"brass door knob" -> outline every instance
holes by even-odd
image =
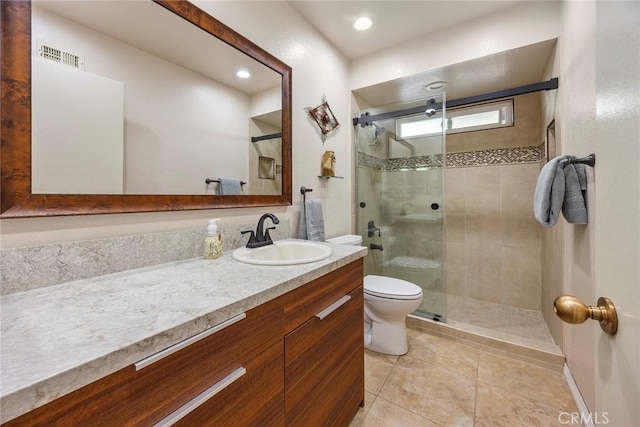
[[[567,323],[576,324],[584,323],[588,319],[598,320],[603,331],[609,334],[614,335],[617,331],[618,322],[617,315],[614,304],[609,298],[601,297],[598,299],[597,306],[588,306],[574,296],[566,295],[558,296],[554,301],[554,311],[559,318]]]

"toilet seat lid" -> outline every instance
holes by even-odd
[[[422,289],[417,285],[407,281],[396,278],[372,275],[368,275],[364,277],[364,292],[367,294],[384,298],[397,299],[416,299],[422,295]]]

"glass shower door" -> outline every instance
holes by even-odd
[[[444,266],[444,156],[445,137],[442,125],[444,114],[444,94],[435,97],[401,105],[386,106],[366,109],[372,117],[383,115],[381,119],[372,121],[368,126],[358,126],[356,132],[357,164],[356,184],[357,188],[357,232],[363,236],[363,245],[369,246],[369,253],[365,259],[365,273],[398,278],[414,283],[421,287],[424,295],[421,305],[414,314],[436,320],[444,320],[446,305]],[[393,112],[410,110],[416,105],[427,105],[429,103],[443,106],[439,109],[424,109],[418,113],[396,116]],[[388,114],[395,117],[385,118]]]

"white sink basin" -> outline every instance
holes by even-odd
[[[258,248],[248,248],[244,247],[234,250],[232,254],[232,258],[238,261],[251,264],[264,265],[289,265],[306,263],[319,261],[328,257],[332,254],[332,249],[326,245],[315,242],[291,240],[275,241],[274,244]]]

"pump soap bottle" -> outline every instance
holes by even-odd
[[[207,228],[207,233],[208,235],[205,240],[205,250],[204,259],[214,259],[219,258],[222,254],[222,237],[218,230],[216,221],[220,219],[211,219]]]

